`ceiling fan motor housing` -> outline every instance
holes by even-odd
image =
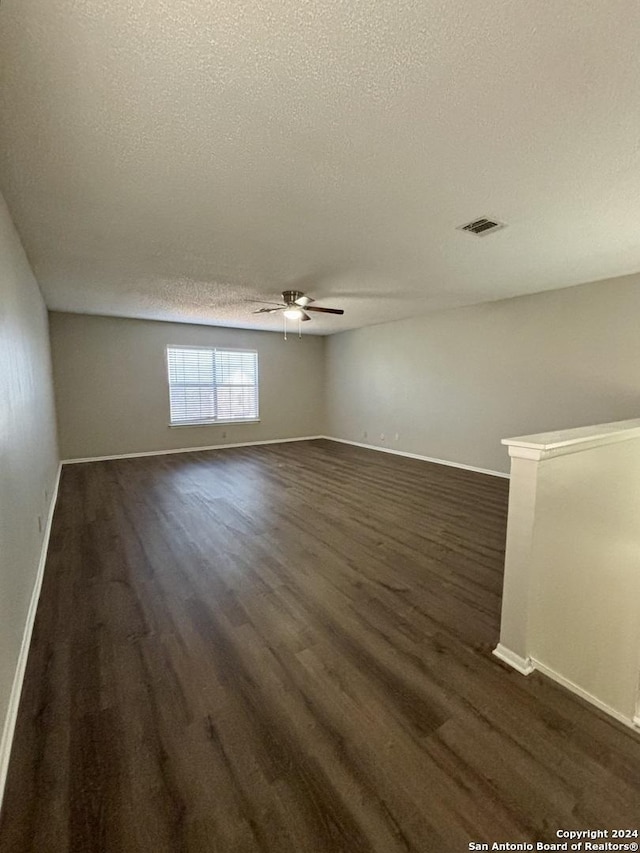
[[[283,300],[288,306],[293,304],[304,295],[301,292],[293,290],[287,290],[282,293]]]

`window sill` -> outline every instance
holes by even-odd
[[[197,427],[217,425],[246,424],[261,422],[259,418],[253,418],[251,419],[239,419],[223,420],[201,421],[178,423],[172,423],[168,424],[169,428]]]

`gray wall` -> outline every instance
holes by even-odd
[[[509,458],[499,442],[503,437],[640,417],[640,275],[495,302],[342,333],[327,339],[327,429],[329,435],[507,473]]]
[[[58,313],[51,313],[50,319],[60,446],[63,459],[110,455],[317,435],[324,430],[324,338],[308,336],[300,340],[291,334],[286,342],[279,333]],[[168,393],[165,362],[166,344],[222,346],[255,349],[259,352],[260,399],[260,422],[253,424],[229,424],[169,428]]]
[[[0,195],[0,731],[4,731],[9,701],[44,535],[38,530],[38,515],[44,527],[54,486],[58,463],[47,315],[44,304],[4,201]],[[0,762],[8,756],[3,752]],[[3,738],[3,746],[6,751],[7,743]]]
[[[434,314],[331,336],[284,340],[280,334],[69,314],[50,314],[62,458],[94,456],[323,434],[504,472],[509,470],[508,455],[499,440],[504,437],[640,416],[640,276],[629,277]],[[164,349],[168,342],[257,348],[260,354],[261,423],[169,429]]]

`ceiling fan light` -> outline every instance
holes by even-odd
[[[301,308],[294,307],[290,307],[284,311],[284,315],[287,319],[294,320],[300,320],[304,317],[304,313]]]

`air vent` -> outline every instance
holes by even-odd
[[[459,230],[463,230],[474,234],[478,236],[484,236],[495,231],[506,227],[505,224],[489,218],[484,217],[475,220],[463,226],[459,226]]]

